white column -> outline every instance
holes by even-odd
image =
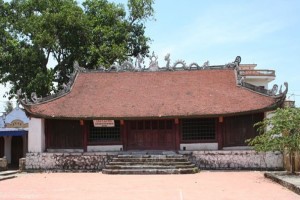
[[[36,153],[45,151],[45,120],[40,118],[31,118],[29,122],[28,142],[28,152],[36,152]]]
[[[11,162],[11,146],[12,136],[4,136],[4,155],[6,158],[8,163],[10,164]]]

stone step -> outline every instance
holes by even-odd
[[[103,169],[102,172],[104,174],[189,174],[196,173],[198,172],[198,168],[189,168],[185,169]]]
[[[156,165],[106,165],[106,169],[181,169],[190,168],[194,168],[195,166],[194,164],[190,164],[188,165]]]
[[[147,158],[143,157],[141,158],[113,158],[112,162],[183,162],[188,161],[184,158],[152,158],[154,157]]]
[[[0,173],[0,177],[5,176],[17,174],[19,172],[16,170],[8,170],[4,171],[1,171]]]
[[[18,176],[14,175],[6,175],[4,176],[0,176],[0,181],[1,181],[14,178]]]
[[[154,155],[142,154],[137,155],[137,154],[118,155],[118,157],[112,159],[105,167],[102,171],[103,174],[184,174],[197,173],[198,169],[195,165],[188,161],[187,158],[173,152],[167,155],[163,154],[156,154]]]
[[[118,155],[118,158],[181,158],[184,156],[180,154],[170,155],[150,155],[146,154],[144,155]]]
[[[183,165],[187,165],[191,164],[191,163],[187,161],[181,162],[141,162],[143,161],[139,162],[120,162],[112,161],[107,165],[155,165],[166,166]]]

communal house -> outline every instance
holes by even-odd
[[[167,151],[188,155],[192,161],[208,168],[280,168],[282,164],[281,155],[277,154],[268,155],[271,163],[262,163],[263,158],[246,145],[245,140],[256,136],[258,133],[253,125],[265,118],[268,112],[282,106],[287,92],[287,83],[284,91],[275,84],[272,89],[267,88],[268,82],[275,78],[275,72],[271,70],[254,70],[255,65],[241,65],[239,56],[231,63],[223,65],[210,65],[208,61],[201,66],[195,63],[187,65],[182,61],[177,61],[172,66],[168,55],[164,58],[167,62],[165,67],[158,67],[157,57],[153,55],[147,68],[143,64],[142,59],[137,59],[136,65],[126,61],[121,65],[114,65],[108,69],[100,68],[96,70],[89,70],[82,68],[76,63],[70,81],[59,93],[46,97],[40,98],[33,94],[31,99],[21,101],[30,119],[28,141],[28,151],[26,163],[28,169],[41,169],[60,168],[71,163],[79,168],[77,160],[83,157],[92,157],[105,164],[98,165],[99,170],[104,167],[109,155],[114,155],[142,151],[142,152]],[[218,160],[226,159],[221,163],[216,163],[211,156],[213,153]],[[227,158],[220,158],[224,153],[228,154]],[[234,154],[240,158],[235,161]],[[255,157],[258,161],[250,161]],[[71,156],[73,161],[67,160]]]

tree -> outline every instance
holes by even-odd
[[[13,105],[11,101],[6,101],[5,108],[4,107],[5,111],[6,115],[7,114],[11,112],[13,109]]]
[[[145,36],[145,22],[152,17],[154,12],[152,6],[154,0],[128,0],[128,5],[127,14],[124,5],[112,3],[105,0],[85,0],[80,7],[75,0],[15,0],[8,2],[0,1],[0,83],[10,83],[12,87],[8,94],[10,98],[14,97],[18,89],[22,89],[22,92],[28,96],[34,91],[40,96],[45,96],[58,89],[69,80],[69,76],[73,70],[73,64],[76,59],[82,67],[94,69],[100,66],[108,67],[115,62],[120,62],[125,60],[131,56],[136,56],[139,54],[144,57],[148,55],[150,38]],[[53,68],[49,68],[48,65],[50,58],[54,59],[57,64]]]
[[[252,139],[247,140],[248,143],[253,146],[255,150],[264,152],[269,151],[279,151],[283,153],[287,153],[289,156],[290,164],[291,168],[291,172],[294,173],[295,171],[294,161],[296,152],[300,152],[300,108],[284,108],[282,109],[277,109],[273,116],[270,118],[266,118],[262,121],[254,125],[258,127],[259,135]]]

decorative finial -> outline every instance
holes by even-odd
[[[166,69],[169,70],[170,70],[170,53],[167,53],[165,57],[164,58],[165,61],[167,61],[166,65]]]
[[[149,70],[152,71],[158,71],[159,69],[158,63],[157,59],[158,61],[158,56],[156,55],[155,54],[153,50],[152,55],[150,58]]]
[[[39,99],[37,96],[36,92],[32,92],[31,95],[31,100],[35,103],[37,103]]]
[[[73,68],[74,68],[74,72],[86,72],[86,69],[82,67],[80,67],[78,61],[74,61]]]

